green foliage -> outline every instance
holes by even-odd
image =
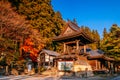
[[[85,26],[81,26],[81,29],[88,34],[89,34],[90,37],[92,37],[92,32],[89,27]]]
[[[94,50],[99,48],[100,42],[99,44],[100,40],[100,37],[98,32],[96,31],[98,30],[91,30],[89,27],[83,26],[81,28],[84,32],[88,34],[88,36],[92,38],[94,41],[95,39],[95,43],[89,44],[90,48],[92,48]]]
[[[115,24],[113,25],[112,26],[109,33],[105,34],[105,35],[101,41],[101,43],[100,48],[105,51],[106,55],[111,56],[109,57],[113,57],[117,60],[120,60],[119,56],[120,58],[120,38],[119,40],[120,36],[119,35],[120,31],[120,27],[119,27]]]
[[[44,39],[44,40],[46,43],[46,45],[48,49],[52,47],[49,45],[53,43],[52,42],[50,38],[55,36],[59,35],[62,29],[62,27],[64,24],[64,22],[60,13],[61,12],[54,12],[53,8],[52,10],[51,0],[32,0],[34,1],[28,0],[18,0],[12,1],[14,0],[8,0],[13,3],[13,6],[15,6],[17,11],[18,11],[19,14],[22,15],[26,16],[26,18],[30,23],[32,28],[37,29],[40,33]]]
[[[99,49],[100,47],[100,36],[98,32],[96,31],[98,30],[93,30],[92,33],[92,37],[95,41],[96,42],[90,45],[94,45],[94,48],[92,49]]]
[[[15,61],[19,59],[19,55],[20,57],[18,50],[19,52],[18,45],[15,41],[14,41],[10,39],[2,38],[0,38],[0,43],[1,41],[0,46],[0,56],[1,54],[0,59],[0,65],[9,65],[13,63]]]
[[[0,6],[1,4],[0,9],[0,64],[5,65],[11,65],[15,62],[20,60],[20,44],[22,44],[25,38],[26,38],[30,37],[35,43],[38,46],[42,44],[43,40],[41,40],[41,37],[37,30],[32,29],[29,24],[27,20],[25,20],[25,17],[21,16],[17,13],[14,10],[11,6],[11,4],[6,0],[7,1],[3,0],[1,1],[0,2]]]

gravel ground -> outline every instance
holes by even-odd
[[[60,77],[56,76],[52,75],[53,76],[49,75],[49,76],[44,75],[40,75],[36,74],[37,75],[30,75],[32,76],[27,75],[23,75],[13,76],[14,75],[6,76],[0,76],[0,80],[120,80],[120,75],[114,76],[108,75],[110,76],[101,76],[101,75],[90,77],[78,78],[80,77],[72,77],[62,76],[58,76]]]

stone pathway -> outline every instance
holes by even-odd
[[[120,80],[120,76],[118,76],[116,77],[110,80]]]
[[[12,75],[8,76],[2,76],[1,75],[0,80],[21,80],[26,79],[31,77],[32,76],[23,75],[15,76]]]
[[[82,78],[72,77],[74,78],[63,78],[59,80],[111,80],[109,78],[97,76],[92,77]]]
[[[97,76],[84,78],[72,77],[57,77],[53,75],[53,76],[48,75],[50,76],[38,75],[30,75],[32,76],[26,75],[21,75],[15,76],[12,75],[8,76],[0,76],[0,80],[120,80],[120,75],[116,77],[103,77]]]

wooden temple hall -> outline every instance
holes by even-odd
[[[74,23],[70,22],[68,22],[64,31],[58,36],[53,39],[53,41],[55,41],[62,42],[64,46],[63,45],[64,48],[63,53],[66,54],[67,53],[68,54],[75,53],[79,54],[80,52],[80,48],[81,50],[84,46],[84,51],[86,51],[86,45],[94,42],[94,40],[93,40],[84,32]]]
[[[57,64],[56,62],[59,71],[76,71],[74,72],[87,71],[85,70],[89,71],[101,69],[106,69],[106,67],[104,67],[104,65],[105,61],[110,62],[112,59],[105,57],[104,54],[98,53],[99,52],[95,53],[91,52],[91,53],[87,51],[89,48],[88,44],[90,44],[96,42],[92,39],[91,39],[89,35],[87,34],[79,27],[74,23],[70,21],[69,20],[66,24],[64,31],[58,36],[54,37],[53,40],[55,42],[59,42],[63,44],[63,52],[60,56],[56,57],[56,60]],[[92,73],[87,73],[90,74]]]

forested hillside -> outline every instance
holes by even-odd
[[[62,48],[57,46],[62,44],[52,42],[52,38],[59,35],[64,28],[64,26],[66,23],[67,22],[63,20],[62,17],[61,13],[59,11],[55,12],[52,7],[51,0],[32,0],[34,1],[28,0],[3,0],[1,1],[0,2],[0,55],[3,57],[0,57],[0,64],[5,65],[10,65],[14,63],[15,61],[19,61],[21,58],[22,60],[21,56],[24,57],[28,56],[24,54],[30,53],[31,56],[30,56],[33,61],[35,61],[39,51],[44,48],[52,50],[56,50]],[[113,25],[110,30],[110,32],[107,32],[105,28],[104,30],[103,33],[104,34],[103,39],[100,39],[99,32],[98,34],[97,30],[92,30],[88,27],[84,26],[79,26],[91,37],[96,41],[95,43],[88,45],[93,49],[102,49],[108,56],[113,57],[118,60],[119,60],[120,49],[120,42],[119,38],[120,32],[120,27],[116,26],[118,25]],[[76,22],[75,18],[73,22],[77,23],[77,20]]]

